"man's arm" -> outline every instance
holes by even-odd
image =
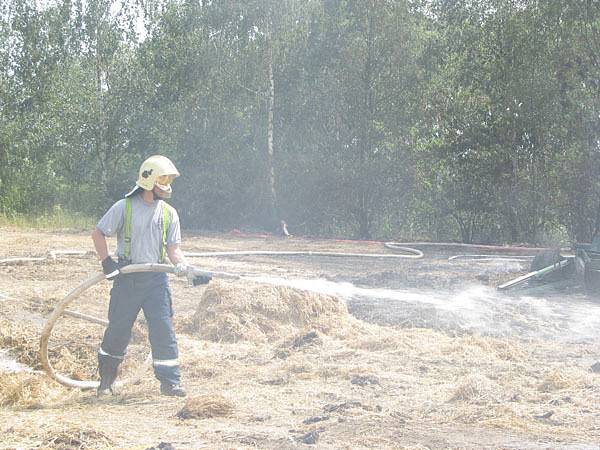
[[[108,252],[108,248],[107,241],[105,236],[99,228],[95,228],[92,234],[92,238],[97,255],[101,262],[109,256]]]
[[[117,263],[109,256],[108,251],[108,247],[105,235],[99,228],[95,228],[92,234],[92,238],[97,255],[101,262],[104,274],[105,274],[107,279],[111,280],[115,278],[119,273],[119,267]]]
[[[181,263],[187,265],[187,262],[179,245],[180,244],[167,245],[167,252],[169,259],[173,265],[177,265]]]

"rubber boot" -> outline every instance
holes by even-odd
[[[185,397],[187,395],[185,390],[178,384],[161,383],[160,390],[161,394],[167,396]]]
[[[98,354],[98,369],[100,377],[100,384],[97,390],[97,396],[100,397],[114,394],[112,386],[118,374],[118,367],[121,361],[118,359],[105,355]]]

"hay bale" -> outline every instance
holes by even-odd
[[[188,397],[184,406],[175,416],[181,419],[197,419],[219,417],[225,417],[231,415],[234,409],[233,405],[225,398],[219,395]]]
[[[193,330],[200,338],[218,342],[252,341],[262,343],[291,336],[302,330],[311,329],[326,334],[347,329],[351,326],[352,320],[345,302],[338,297],[282,286],[275,286],[248,282],[240,283],[212,282],[204,292],[194,316]]]

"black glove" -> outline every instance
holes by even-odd
[[[115,279],[119,275],[120,271],[120,266],[112,257],[108,256],[100,263],[102,264],[103,272],[106,276],[106,279],[111,280]]]
[[[207,284],[212,280],[212,277],[211,276],[199,275],[200,276],[195,276],[192,281],[194,287],[195,286]]]

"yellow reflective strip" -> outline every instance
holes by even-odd
[[[132,208],[132,202],[130,197],[126,197],[126,208],[124,230],[124,255],[127,260],[130,256],[131,234],[131,230]]]
[[[169,213],[167,204],[163,201],[163,230],[162,255],[162,262],[166,262],[167,250],[167,234],[169,222]]]

